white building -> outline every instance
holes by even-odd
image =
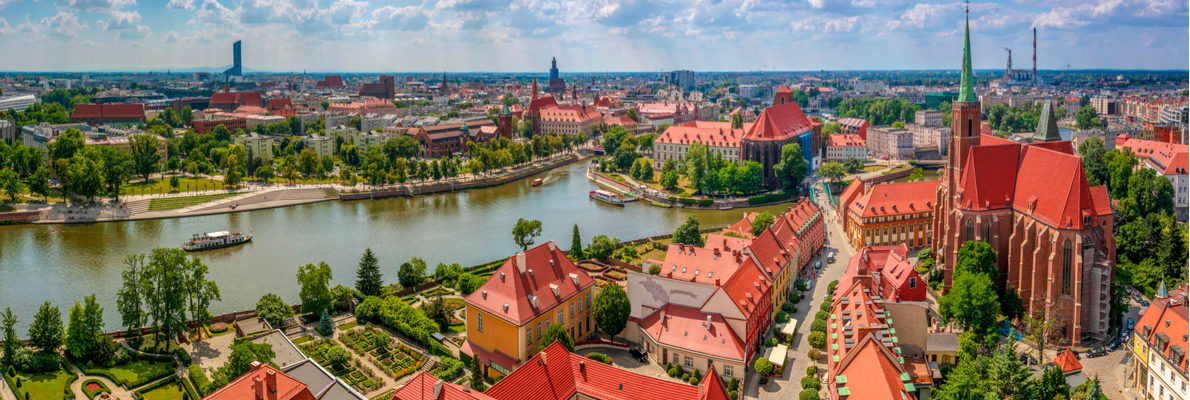
[[[913,138],[913,134],[906,129],[894,128],[890,126],[876,126],[868,128],[868,134],[867,145],[868,151],[877,157],[887,157],[891,159],[909,159],[915,154]]]
[[[269,137],[258,134],[254,132],[250,132],[246,134],[232,137],[232,143],[245,147],[248,152],[254,157],[258,158],[267,162],[273,158],[273,140]]]
[[[1181,221],[1187,221],[1189,191],[1187,187],[1190,182],[1187,165],[1190,160],[1190,146],[1183,144],[1174,144],[1157,141],[1131,138],[1127,135],[1118,135],[1115,140],[1116,147],[1128,149],[1142,162],[1140,165],[1154,170],[1159,174],[1170,180],[1174,190],[1174,203],[1176,218]]]
[[[33,95],[18,95],[16,96],[8,96],[0,97],[0,111],[8,110],[17,111],[24,111],[39,100]]]
[[[312,134],[303,137],[306,147],[314,150],[319,157],[328,156],[332,156],[336,153],[335,144],[336,142],[333,136],[323,136],[316,134]]]
[[[931,127],[944,127],[944,117],[942,112],[938,110],[928,109],[923,110],[919,110],[915,112],[915,118],[914,123],[920,125]]]
[[[693,121],[683,124],[670,126],[659,136],[654,141],[653,147],[654,155],[653,160],[655,169],[660,170],[667,160],[673,160],[680,164],[685,157],[690,145],[696,142],[706,144],[711,155],[721,155],[725,160],[734,162],[739,160],[740,142],[748,128],[751,124],[747,124],[741,129],[731,129],[730,122]]]
[[[826,150],[826,161],[844,161],[852,158],[867,162],[867,146],[864,140],[857,135],[853,134],[832,134],[828,139]]]

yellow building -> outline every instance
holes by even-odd
[[[484,284],[465,298],[466,312],[467,340],[460,349],[462,353],[479,358],[487,376],[498,377],[508,375],[522,362],[537,353],[546,330],[553,324],[561,325],[577,343],[594,332],[594,322],[590,309],[594,300],[595,281],[566,257],[567,256],[551,241],[509,258]]]

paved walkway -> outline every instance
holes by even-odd
[[[18,400],[13,393],[11,388],[8,387],[6,382],[4,379],[0,379],[0,400]]]
[[[821,192],[816,191],[820,196],[814,200],[823,211],[829,242],[818,256],[811,259],[805,270],[806,275],[813,273],[813,265],[818,261],[823,261],[824,266],[816,278],[806,280],[810,285],[809,289],[801,294],[805,296],[796,306],[796,311],[790,318],[799,321],[789,353],[792,358],[785,366],[785,373],[780,377],[770,377],[767,384],[761,387],[758,378],[749,364],[749,379],[741,394],[747,399],[796,399],[802,390],[800,382],[808,366],[817,365],[820,371],[826,369],[825,358],[814,361],[809,360],[807,353],[811,348],[806,341],[813,317],[826,297],[826,289],[830,282],[838,279],[842,276],[848,262],[855,252],[847,243],[835,212]],[[832,255],[836,257],[834,263],[825,262],[825,258]]]
[[[72,362],[66,363],[76,374],[78,378],[71,384],[71,390],[75,395],[77,399],[86,399],[87,397],[82,388],[83,382],[92,379],[99,381],[110,389],[112,397],[116,399],[127,400],[134,399],[133,395],[133,391],[126,389],[121,386],[116,384],[106,377],[98,376],[90,376],[86,375]]]

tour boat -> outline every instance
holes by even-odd
[[[539,178],[538,179],[534,179],[531,183],[532,186],[541,186],[543,183],[543,179]]]
[[[214,249],[233,246],[249,242],[252,238],[251,234],[246,235],[239,232],[220,231],[201,234],[195,234],[189,241],[182,243],[182,249],[186,251],[198,251]]]
[[[624,200],[619,196],[613,193],[603,190],[593,190],[589,192],[589,197],[596,200],[602,201],[609,204],[620,206],[624,206]]]

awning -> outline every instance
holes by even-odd
[[[779,344],[775,347],[766,349],[765,354],[766,358],[773,364],[782,369],[787,359],[788,347],[783,344]]]
[[[781,329],[781,333],[785,335],[791,336],[795,334],[798,323],[798,320],[794,319],[790,319],[788,323]]]

